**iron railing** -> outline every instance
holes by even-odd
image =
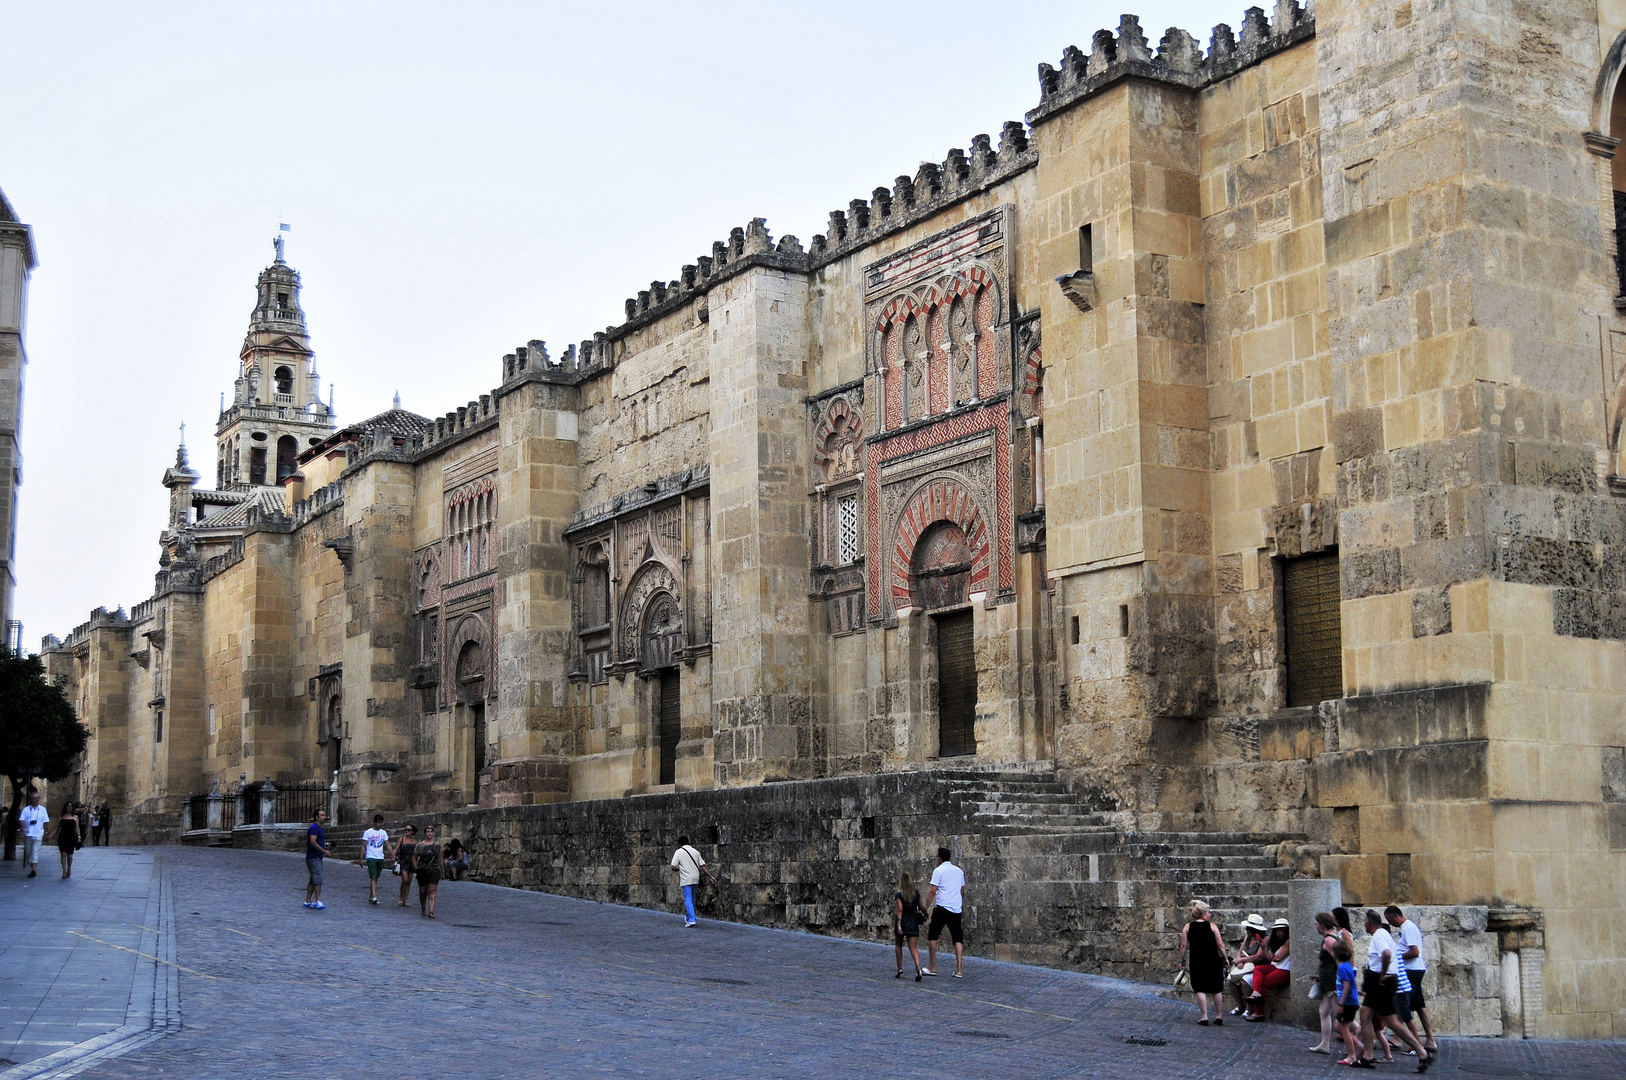
[[[189,799],[190,826],[191,830],[202,830],[208,828],[208,820],[209,798],[208,794],[200,795],[193,794]]]
[[[243,785],[238,792],[239,809],[237,819],[244,825],[261,825],[261,783],[254,782]]]
[[[317,810],[328,808],[330,791],[329,785],[317,782],[279,786],[276,794],[275,819],[278,823],[291,824],[304,823],[312,820]]]

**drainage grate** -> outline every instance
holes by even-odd
[[[1132,1036],[1125,1039],[1126,1043],[1134,1045],[1158,1047],[1167,1045],[1167,1040],[1160,1038],[1145,1036]]]
[[[962,1037],[990,1039],[1008,1039],[1012,1037],[1006,1033],[978,1030],[957,1030],[952,1033]]]
[[[699,981],[717,984],[740,986],[746,986],[753,985],[746,981],[728,978],[713,977],[699,977]]]

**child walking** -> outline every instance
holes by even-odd
[[[1337,1004],[1336,1025],[1338,1036],[1344,1040],[1348,1055],[1338,1063],[1347,1066],[1358,1066],[1360,1059],[1359,1001],[1356,988],[1356,971],[1352,963],[1352,953],[1347,943],[1339,940],[1334,947],[1333,953],[1338,962],[1336,974]]]

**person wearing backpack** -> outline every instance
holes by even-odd
[[[679,836],[679,845],[670,862],[670,868],[678,873],[684,899],[686,928],[695,927],[697,923],[694,901],[694,890],[700,883],[700,875],[703,870],[715,886],[718,882],[698,850],[691,845],[688,836]]]

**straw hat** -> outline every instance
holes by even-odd
[[[1248,916],[1244,923],[1245,927],[1261,931],[1267,930],[1267,926],[1262,916],[1256,912]]]
[[[1290,925],[1288,920],[1285,918],[1277,918],[1271,925],[1271,929],[1288,929]]]

